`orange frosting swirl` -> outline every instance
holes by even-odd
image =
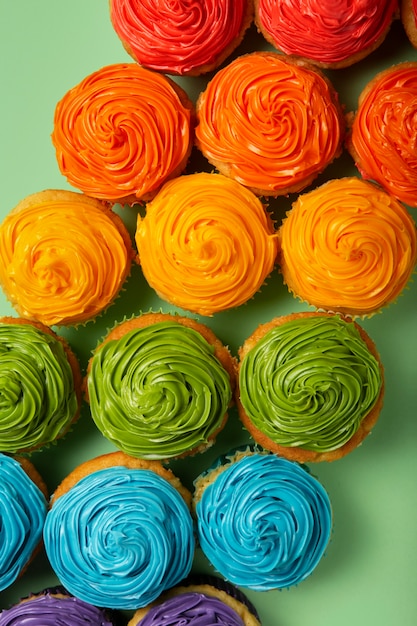
[[[104,203],[75,192],[51,190],[34,194],[23,201],[6,217],[0,227],[0,282],[9,300],[23,318],[38,320],[47,326],[58,325],[74,325],[94,317],[108,306],[117,295],[130,269],[133,252],[129,236],[120,218]]]
[[[165,184],[154,200],[147,205],[145,218],[138,217],[136,240],[143,273],[148,282],[162,298],[181,308],[208,316],[220,311],[241,305],[247,301],[257,292],[273,269],[277,253],[277,238],[272,220],[259,199],[251,192],[236,182],[219,174],[198,173],[180,177]]]
[[[258,52],[241,56],[217,73],[200,96],[197,105],[196,143],[204,155],[224,173],[256,192],[272,196],[281,195],[304,188],[340,153],[343,130],[339,106],[333,89],[323,75],[305,64],[294,62],[277,53],[262,53]]]
[[[56,107],[52,137],[60,170],[71,185],[94,197],[114,201],[132,197],[140,200],[156,191],[166,179],[180,173],[185,166],[192,146],[191,122],[193,106],[182,89],[167,77],[133,64],[115,64],[104,67],[87,77],[66,93]]]
[[[280,264],[284,281],[295,296],[318,308],[358,316],[369,316],[396,299],[410,278],[415,267],[417,255],[417,244],[415,223],[406,208],[392,196],[373,184],[354,177],[328,182],[308,193],[299,196],[279,229],[281,248]]]
[[[417,62],[405,62],[380,72],[364,90],[359,98],[358,109],[354,118],[350,140],[353,154],[357,166],[363,177],[376,181],[398,199],[411,206],[417,206]]]

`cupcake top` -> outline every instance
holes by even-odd
[[[132,0],[110,0],[110,13],[113,26],[128,52],[140,64],[154,70],[171,74],[190,75],[204,73],[217,67],[241,41],[244,33],[252,20],[252,0],[210,0],[193,7],[186,2],[166,3],[162,4],[149,0],[139,2]],[[154,24],[158,24],[157,34]]]
[[[355,0],[344,0],[337,2],[337,8],[332,0],[311,0],[301,3],[296,0],[256,0],[255,4],[256,10],[255,15],[256,23],[270,43],[285,53],[309,59],[324,67],[344,67],[364,57],[380,45],[388,30],[397,10],[398,0]]]
[[[24,626],[29,623],[33,626],[55,626],[59,623],[63,623],[67,626],[113,626],[113,622],[105,610],[98,608],[69,595],[65,591],[51,589],[43,591],[32,595],[24,599],[10,608],[0,613],[0,626]]]
[[[259,195],[276,196],[298,191],[307,186],[341,151],[344,129],[344,121],[336,93],[327,78],[314,68],[281,54],[270,52],[257,52],[242,55],[217,72],[200,95],[197,104],[196,145],[208,160],[223,173],[236,180]]]
[[[307,461],[332,460],[347,453],[364,438],[374,424],[381,408],[384,386],[383,369],[373,342],[359,326],[338,316],[315,313],[303,313],[278,318],[259,327],[246,341],[240,350],[238,402],[240,415],[245,425],[261,445],[290,458]]]
[[[17,459],[0,453],[0,591],[4,590],[14,583],[19,577],[28,564],[34,553],[42,541],[42,533],[47,511],[47,493],[44,485],[32,464],[25,459]]]
[[[47,556],[56,575],[70,593],[86,602],[115,609],[135,609],[155,600],[162,591],[176,584],[190,572],[194,554],[193,523],[188,503],[188,493],[170,471],[163,468],[159,463],[141,462],[120,453],[113,453],[87,462],[72,472],[55,491],[44,527],[44,543]]]
[[[0,366],[1,388],[0,419],[0,451],[11,453],[30,451],[51,443],[64,434],[78,416],[81,402],[81,374],[77,360],[67,346],[65,341],[47,328],[18,318],[5,317],[0,319]]]
[[[142,218],[139,214],[135,239],[137,244],[140,264],[146,279],[160,297],[183,309],[203,315],[210,316],[217,312],[242,305],[255,295],[273,269],[278,251],[278,243],[272,220],[260,200],[250,191],[235,181],[219,174],[209,174],[203,172],[179,177],[166,183],[157,195],[146,207],[146,215]]]
[[[412,207],[417,207],[417,182],[416,151],[417,81],[417,62],[404,62],[381,71],[366,85],[359,97],[357,110],[354,116],[350,135],[348,139],[348,146],[362,176],[378,183],[395,197]]]
[[[185,166],[192,146],[192,104],[184,90],[166,76],[144,68],[135,63],[127,64],[119,63],[106,66],[89,75],[66,93],[56,106],[52,136],[59,168],[70,184],[91,196],[113,202],[137,202],[149,197],[169,178],[179,174]]]
[[[234,363],[228,351],[207,327],[181,316],[150,313],[115,327],[94,353],[89,365],[87,377],[87,388],[92,417],[101,432],[119,448],[132,456],[153,459],[165,459],[203,450],[209,445],[218,430],[223,426],[232,397],[234,386]]]
[[[279,230],[281,250],[279,260],[284,281],[293,294],[309,304],[321,309],[353,316],[370,316],[395,300],[407,284],[415,267],[417,256],[417,240],[416,227],[412,217],[405,207],[393,197],[375,185],[355,177],[348,177],[330,181],[315,189],[298,197]]]
[[[8,299],[22,317],[38,320],[47,326],[76,325],[94,318],[109,306],[117,296],[130,270],[133,253],[130,236],[121,219],[108,205],[79,193],[62,190],[46,190],[26,197],[6,217],[0,226],[0,282]]]
[[[195,494],[194,498],[197,521],[198,540],[203,551],[218,572],[233,583],[242,587],[262,591],[290,587],[301,582],[311,574],[320,561],[329,542],[332,525],[331,504],[327,493],[321,484],[304,468],[298,464],[271,454],[259,452],[244,451],[229,454],[195,480]]]

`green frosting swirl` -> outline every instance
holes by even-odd
[[[73,373],[62,344],[58,339],[29,324],[6,324],[0,324],[0,448],[2,452],[14,453],[24,451],[50,443],[67,430],[78,409],[78,401],[74,386]]]
[[[337,449],[349,440],[358,429],[362,420],[374,406],[382,388],[382,373],[377,360],[371,353],[354,324],[345,322],[338,317],[319,316],[294,320],[270,330],[247,354],[242,361],[239,376],[240,398],[243,408],[255,426],[277,444],[285,446],[297,446],[309,450],[321,452]]]
[[[99,347],[93,356],[87,384],[92,418],[103,435],[123,451],[133,456],[151,459],[173,458],[208,442],[210,437],[222,424],[232,396],[230,377],[214,353],[214,348],[196,331],[177,322],[167,321],[130,331],[119,339],[106,342]]]

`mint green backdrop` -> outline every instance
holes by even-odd
[[[310,578],[291,590],[247,593],[258,609],[265,626],[361,626],[377,624],[381,626],[415,626],[417,622],[417,450],[417,285],[413,281],[396,303],[362,324],[379,348],[386,372],[386,400],[379,422],[371,436],[355,451],[340,461],[312,466],[312,470],[329,492],[334,510],[334,532],[325,557]],[[131,61],[111,27],[107,0],[13,0],[0,0],[0,61],[1,65],[0,214],[1,220],[26,195],[48,188],[71,188],[59,172],[50,138],[55,105],[65,92],[87,75],[105,65],[116,62]],[[309,309],[289,295],[275,270],[266,286],[246,306],[208,318],[202,318],[234,352],[258,324],[278,315]],[[81,420],[65,439],[45,450],[32,455],[32,459],[44,477],[51,491],[76,464],[114,448],[98,433],[84,405]],[[169,311],[175,310],[158,299],[144,281],[139,268],[135,268],[122,295],[103,317],[76,330],[60,330],[68,339],[84,366],[93,348],[109,327],[124,317],[154,307]],[[396,22],[382,47],[365,60],[347,69],[328,72],[347,110],[354,109],[361,89],[381,69],[402,60],[417,60],[417,53],[408,42],[401,25]],[[174,469],[188,487],[192,487],[193,478],[217,456],[235,444],[250,440],[232,411],[229,423],[215,447],[203,455],[174,464]],[[21,580],[0,595],[0,607],[4,608],[22,596],[57,582],[41,552]],[[328,179],[357,173],[349,156],[345,153],[314,184],[318,184]],[[254,28],[236,53],[269,48]],[[205,85],[206,78],[178,79],[194,100]],[[117,207],[133,235],[137,209]],[[279,220],[290,206],[291,198],[272,201],[271,206]],[[212,571],[204,557],[197,551],[195,570]],[[0,293],[0,315],[15,313]],[[205,165],[202,159],[194,164],[196,171]]]

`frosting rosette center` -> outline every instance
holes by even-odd
[[[57,498],[48,514],[44,529],[45,548],[52,567],[60,580],[72,594],[94,605],[118,609],[135,609],[152,601],[164,590],[179,582],[190,571],[194,552],[193,524],[189,510],[183,498],[167,480],[148,469],[132,470],[122,467],[115,466],[93,472],[82,478],[69,490]]]

